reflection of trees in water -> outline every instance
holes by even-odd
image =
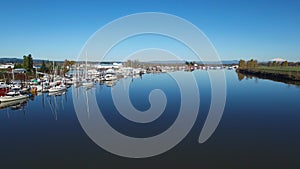
[[[236,71],[238,78],[239,81],[241,81],[245,79],[246,76],[246,80],[255,78],[255,82],[258,83],[258,78],[261,79],[266,79],[271,80],[276,82],[280,82],[290,85],[294,85],[298,88],[300,88],[300,81],[296,80],[291,80],[276,76],[271,76],[256,74],[252,74],[248,73],[250,74],[243,72],[245,73],[242,73],[238,71]]]
[[[245,77],[245,75],[241,73],[237,72],[238,78],[239,81],[243,80]]]
[[[246,75],[246,79],[252,79],[254,77],[251,75]]]

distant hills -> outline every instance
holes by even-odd
[[[169,60],[167,61],[146,61],[145,63],[162,64],[183,64],[186,62],[183,60]],[[0,63],[22,63],[23,61],[24,60],[20,58],[16,58],[2,57],[4,58],[0,58]],[[237,60],[225,60],[221,61],[222,64],[230,65],[231,64],[238,64],[239,61]],[[203,62],[201,61],[196,61],[197,64],[217,64],[220,62],[213,61],[207,61]],[[41,63],[43,60],[42,59],[34,59],[34,63]],[[65,62],[63,61],[54,61],[57,62]],[[50,60],[45,60],[44,61],[48,61]],[[96,62],[94,63],[98,63],[100,62]]]
[[[4,58],[0,58],[0,63],[3,63],[1,64],[6,63],[22,63],[23,61],[23,57],[22,59],[20,58],[16,58],[2,57]],[[33,59],[34,63],[42,63],[42,61],[48,61],[50,60],[37,59]],[[54,61],[57,62],[64,62],[62,61]]]
[[[183,64],[187,61],[181,60],[170,60],[168,61],[148,61],[145,63],[161,64]],[[240,62],[237,60],[224,60],[220,62],[225,65],[237,64]],[[201,64],[205,64],[212,65],[219,64],[219,62],[215,61],[197,61],[194,63]]]
[[[0,63],[16,63],[23,62],[23,59],[13,58],[0,58]]]

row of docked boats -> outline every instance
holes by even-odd
[[[28,98],[30,95],[26,94],[22,94],[21,92],[17,91],[11,91],[7,93],[6,94],[5,96],[1,96],[0,99],[0,103],[9,102],[19,100]]]
[[[37,79],[33,80],[35,82],[25,82],[21,83],[21,82],[17,83],[13,82],[6,84],[2,82],[1,84],[0,82],[0,107],[3,107],[3,104],[7,102],[13,102],[19,100],[27,99],[28,98],[34,94],[36,94],[39,92],[43,92],[43,93],[47,92],[52,93],[59,92],[67,90],[68,85],[66,85],[65,81],[54,81],[50,82],[46,79],[42,78],[41,79]]]
[[[109,84],[113,85],[116,80],[121,77],[125,77],[127,75],[132,75],[129,73],[136,72],[129,69],[125,69],[118,72],[113,69],[109,69],[105,71],[97,71],[90,73],[86,70],[85,75],[81,74],[82,75],[74,73],[68,76],[63,77],[56,75],[50,75],[44,74],[44,76],[40,78],[33,79],[29,81],[24,82],[18,81],[13,81],[7,84],[0,82],[0,104],[4,105],[3,104],[8,102],[12,103],[16,101],[29,98],[32,95],[39,93],[44,93],[48,92],[50,96],[58,92],[63,92],[67,90],[67,88],[74,84],[75,87],[82,86],[88,88],[94,87],[96,81],[105,81]]]

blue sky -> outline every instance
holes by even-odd
[[[151,0],[115,1],[116,0],[104,1],[79,1],[37,0],[18,1],[14,0],[0,0],[0,57],[22,57],[23,55],[31,53],[34,58],[54,60],[72,59],[76,60],[78,54],[85,43],[93,33],[106,24],[120,17],[134,13],[147,12],[162,12],[176,15],[189,21],[195,25],[205,33],[217,50],[222,60],[239,59],[248,59],[253,58],[262,61],[266,61],[276,57],[280,57],[292,61],[300,61],[300,1],[294,0],[289,1],[279,0],[260,0],[248,1],[240,0],[218,1],[205,1]],[[123,54],[121,49],[118,54]],[[148,47],[152,47],[150,43]]]

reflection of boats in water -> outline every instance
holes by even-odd
[[[7,108],[7,107],[11,107],[13,109],[19,109],[25,105],[27,103],[28,99],[29,98],[22,98],[24,99],[20,99],[8,102],[4,102],[0,103],[0,109]]]
[[[86,81],[82,82],[82,86],[87,87],[93,87],[94,86],[94,82],[91,80],[87,79]]]
[[[74,81],[74,86],[77,88],[83,85],[82,84],[82,83],[78,81],[76,81],[75,83]]]
[[[105,75],[104,78],[106,81],[112,81],[117,79],[117,76],[115,74],[109,73]]]
[[[49,93],[52,93],[55,92],[53,93],[63,91],[67,90],[66,86],[62,85],[58,85],[60,86],[55,86],[51,88],[47,91],[49,91]]]
[[[19,93],[21,92],[17,92],[13,91],[14,92],[9,92],[5,94],[7,95],[0,97],[0,103],[7,102],[9,102],[17,100],[24,99],[30,97],[27,95],[23,95]]]
[[[55,120],[59,119],[58,118],[58,112],[60,111],[60,107],[61,107],[63,112],[64,108],[64,100],[67,101],[67,99],[66,90],[62,91],[48,93],[49,98],[48,100],[49,106],[51,111],[54,116]],[[57,99],[61,98],[59,99],[61,99],[61,106],[59,106],[58,102],[57,104]],[[64,98],[63,96],[64,94]],[[52,99],[53,97],[53,101]]]
[[[60,91],[54,92],[50,92],[49,91],[48,96],[60,96],[66,93],[66,90],[62,90]]]
[[[109,81],[105,81],[106,86],[111,87],[115,85],[116,85],[117,81],[118,80],[113,80]]]

